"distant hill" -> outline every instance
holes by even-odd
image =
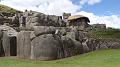
[[[18,10],[12,8],[7,6],[3,5],[0,4],[0,12],[6,12],[6,13],[15,13],[18,12]],[[20,11],[19,12],[20,12]]]

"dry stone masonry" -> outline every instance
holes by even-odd
[[[5,17],[4,14],[0,14],[0,53],[0,57],[7,56],[16,56],[19,58],[29,59],[36,60],[53,60],[60,59],[76,55],[85,53],[96,50],[101,49],[115,48],[120,48],[120,41],[113,42],[109,41],[95,39],[93,38],[89,38],[88,34],[87,36],[87,31],[89,31],[91,26],[91,25],[87,24],[91,21],[87,17],[80,15],[71,16],[71,14],[69,13],[63,13],[63,19],[62,16],[49,15],[45,15],[45,14],[33,11],[27,11],[27,10],[24,12],[19,12],[15,14],[14,15],[14,16],[9,15],[8,17]],[[93,28],[106,28],[106,26],[101,24],[93,25]]]

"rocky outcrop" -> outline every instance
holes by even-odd
[[[108,49],[106,48],[115,49],[119,49],[120,47],[120,41],[119,40],[117,41],[110,41],[104,40],[106,41],[101,40],[103,41],[100,41],[99,45],[100,43],[100,49],[105,49],[103,48]]]
[[[109,40],[99,39],[89,38],[87,44],[91,52],[92,51],[100,49],[119,49],[120,47],[120,41],[118,39],[117,41]]]
[[[0,16],[0,25],[3,25],[5,23],[10,23],[12,21],[10,19]]]

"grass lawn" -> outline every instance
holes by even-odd
[[[72,57],[60,60],[48,61],[37,61],[21,60],[17,59],[5,58],[0,58],[0,67],[120,67],[120,50],[116,50],[111,49],[107,50],[100,50],[88,53],[85,54]]]

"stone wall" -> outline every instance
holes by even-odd
[[[106,29],[106,24],[94,24],[92,25],[93,29]]]
[[[50,27],[41,26],[37,26],[32,30],[34,31],[23,31],[19,32],[17,39],[18,43],[17,41],[17,53],[19,54],[17,54],[19,58],[25,58],[37,60],[37,59],[42,60],[52,60],[59,59],[72,56],[79,54],[81,54],[89,51],[86,51],[86,46],[83,47],[82,43],[76,40],[71,38],[71,37],[65,35],[65,36],[59,33],[63,30],[62,28],[62,30],[58,28]],[[73,34],[72,36],[74,36]]]
[[[13,22],[9,22],[14,26],[1,25],[0,28],[0,57],[3,56],[16,56],[16,54],[18,58],[30,59],[37,60],[53,60],[60,59],[77,55],[100,49],[106,49],[110,48],[115,49],[119,49],[120,47],[120,41],[110,41],[102,40],[91,38],[87,35],[87,31],[85,30],[81,30],[81,28],[77,26],[66,27],[66,22],[65,24],[61,17],[61,16],[50,15],[46,15],[42,13],[35,12],[31,12],[33,13],[26,17],[26,22],[25,26],[21,27],[17,26],[17,28],[21,29],[18,31],[12,28],[16,27],[14,25],[15,24],[19,22],[15,19],[11,19],[13,20]],[[96,27],[101,28],[106,28],[106,26],[104,25],[99,25]],[[19,16],[17,19],[18,19],[22,21],[22,18],[21,20]],[[16,23],[13,23],[14,21]],[[13,18],[16,16],[12,17]]]

